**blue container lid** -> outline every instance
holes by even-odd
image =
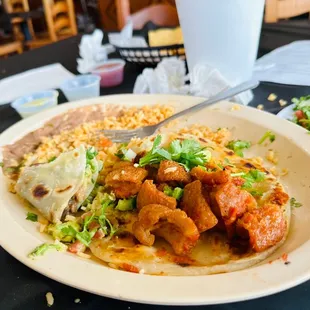
[[[59,93],[59,92],[55,90],[51,90],[49,91],[44,91],[38,92],[21,97],[12,102],[11,106],[18,111],[23,112],[32,112],[34,113],[43,109],[47,108],[47,107],[55,105],[55,100],[57,100]],[[38,101],[36,105],[35,101]]]
[[[81,75],[74,78],[66,81],[61,84],[60,88],[63,89],[70,91],[75,91],[73,90],[79,89],[96,86],[95,85],[100,81],[101,78],[99,76],[90,74],[88,75]]]

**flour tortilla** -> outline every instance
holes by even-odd
[[[116,241],[112,238],[105,238],[101,240],[95,240],[91,243],[90,247],[92,254],[114,268],[123,269],[126,264],[134,267],[142,273],[153,275],[188,276],[205,275],[231,272],[248,268],[264,260],[279,248],[286,240],[290,224],[291,210],[289,205],[282,206],[287,224],[287,230],[283,239],[272,247],[260,253],[250,252],[244,255],[240,255],[234,254],[228,245],[226,237],[217,233],[206,232],[202,234],[200,239],[190,255],[182,261],[182,258],[176,256],[169,245],[163,240],[157,240],[153,246],[149,247],[131,242],[127,239],[119,239]],[[164,248],[168,254],[162,255],[158,255],[158,251],[163,251]],[[192,260],[196,262],[192,265],[186,262]]]
[[[69,207],[69,202],[73,197],[76,202],[76,210],[88,196],[94,187],[99,171],[99,166],[97,160],[93,159],[94,172],[89,172],[89,168],[87,167],[85,146],[81,146],[71,151],[63,153],[52,162],[43,164],[36,165],[24,168],[20,175],[15,188],[18,194],[28,201],[36,208],[40,211],[42,215],[52,222],[56,223],[61,220],[65,212]]]

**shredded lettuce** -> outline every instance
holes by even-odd
[[[28,257],[32,259],[34,259],[38,257],[38,256],[42,256],[48,251],[52,249],[54,249],[58,251],[66,251],[67,247],[62,243],[59,242],[59,243],[50,244],[46,243],[42,244],[34,249],[31,253],[28,254]]]
[[[76,238],[76,234],[80,231],[81,227],[77,222],[69,221],[64,223],[58,224],[50,224],[47,229],[47,232],[52,235],[54,239],[59,240],[65,242],[73,242]]]
[[[97,230],[95,229],[94,229],[90,231],[88,229],[89,224],[93,221],[95,217],[95,213],[91,214],[93,215],[87,216],[85,217],[83,225],[83,229],[81,232],[77,232],[76,235],[76,239],[78,240],[86,246],[88,247],[91,241]]]
[[[295,105],[293,110],[296,111],[300,111],[302,116],[301,117],[297,117],[297,115],[295,114],[292,120],[295,123],[299,125],[300,125],[308,130],[310,130],[310,95],[306,96],[303,96],[299,98],[293,98],[292,101]]]
[[[269,140],[271,143],[275,141],[276,137],[275,134],[270,131],[267,131],[258,142],[258,144],[260,144],[264,143],[266,139],[270,139]]]
[[[225,146],[229,149],[233,150],[235,153],[236,154],[241,157],[244,157],[244,155],[242,151],[251,147],[251,143],[247,141],[239,140],[231,140],[233,141],[229,141],[229,143]]]
[[[92,222],[97,222],[100,226],[104,233],[112,236],[116,233],[117,229],[115,229],[106,215],[106,211],[107,207],[114,207],[115,203],[115,197],[106,193],[99,192],[93,201],[91,207],[91,211],[90,215],[85,217],[83,224],[82,231],[76,233],[76,238],[86,246],[88,247],[92,239],[96,232],[97,232],[98,228],[90,230],[88,225]]]

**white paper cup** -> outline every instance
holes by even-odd
[[[265,1],[263,0],[196,0],[192,1],[186,0],[176,0],[177,9],[183,34],[187,61],[190,72],[196,64],[204,63],[219,70],[222,75],[233,85],[243,82],[251,77],[257,54]]]

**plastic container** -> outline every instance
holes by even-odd
[[[68,80],[61,84],[60,88],[63,92],[68,100],[72,101],[89,98],[98,97],[100,94],[100,77],[96,75],[92,75],[90,74],[88,75],[81,75],[69,80]]]
[[[55,106],[58,104],[58,98],[59,92],[55,90],[45,91],[38,92],[21,97],[12,102],[11,106],[19,113],[22,118],[26,118],[39,112],[46,110]]]
[[[121,59],[112,59],[105,62],[92,70],[92,73],[101,77],[100,85],[103,87],[111,87],[119,85],[123,82],[124,74],[125,61]]]
[[[245,81],[251,78],[257,54],[263,16],[265,0],[197,0],[193,1],[183,0],[176,0],[176,4],[183,35],[187,61],[190,72],[196,64],[203,63],[218,69],[223,76],[232,86]]]

